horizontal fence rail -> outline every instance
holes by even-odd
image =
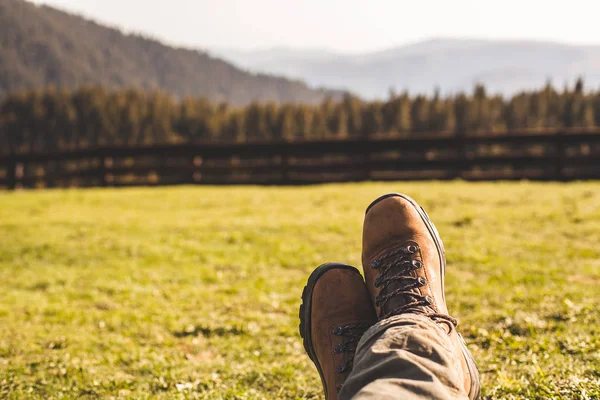
[[[410,138],[380,137],[338,139],[288,142],[284,141],[229,143],[192,143],[128,147],[124,146],[110,146],[70,151],[17,154],[0,157],[0,186],[7,189],[26,188],[200,184],[275,184],[279,185],[380,180],[462,179],[469,180],[555,180],[600,179],[600,129],[569,129],[565,130],[524,131],[496,134],[463,135],[449,134],[423,134]]]

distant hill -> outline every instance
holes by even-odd
[[[471,91],[475,83],[482,82],[490,92],[511,95],[523,89],[541,88],[549,78],[559,88],[567,82],[572,85],[578,76],[584,77],[586,87],[597,89],[600,85],[600,46],[572,46],[554,43],[527,41],[490,41],[478,40],[435,39],[379,52],[356,55],[337,54],[322,50],[299,50],[279,48],[257,52],[244,52],[214,48],[212,52],[242,67],[255,71],[272,73],[302,80],[311,85],[348,89],[367,99],[386,97],[390,88],[400,91],[406,89],[413,93],[431,93],[437,85],[444,93],[454,93],[460,91]]]
[[[133,86],[144,89],[161,89],[179,97],[190,96],[201,96],[217,102],[226,101],[234,105],[243,105],[255,100],[266,101],[315,103],[323,99],[326,94],[325,90],[314,90],[302,82],[261,74],[251,74],[202,52],[166,46],[154,40],[134,35],[126,35],[118,30],[106,27],[80,17],[45,6],[39,6],[20,0],[0,0],[0,99],[13,90],[40,88],[50,85],[63,88],[75,88],[83,85],[98,84],[109,87]]]

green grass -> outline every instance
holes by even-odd
[[[483,399],[599,399],[600,392],[600,183],[430,183],[381,183],[330,185],[298,188],[202,187],[79,190],[0,193],[0,398],[16,399],[55,398],[127,398],[278,399],[322,398],[319,377],[303,350],[296,325],[301,290],[311,270],[326,261],[343,261],[359,266],[363,209],[376,196],[391,191],[404,191],[425,206],[446,243],[448,262],[446,297],[452,314],[461,320],[460,328],[482,371]]]

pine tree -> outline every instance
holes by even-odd
[[[469,101],[465,94],[460,94],[453,100],[454,106],[454,113],[456,121],[456,133],[462,136],[467,134],[469,130],[470,126],[470,118]]]
[[[300,105],[296,106],[294,123],[295,129],[295,138],[305,140],[310,138],[312,134],[311,130],[313,115],[312,110],[309,106]]]
[[[345,109],[342,105],[338,105],[335,109],[333,114],[333,118],[332,131],[335,135],[335,136],[339,138],[343,138],[348,137],[348,118]]]
[[[311,124],[310,131],[312,135],[315,139],[323,139],[329,137],[331,134],[327,122],[327,117],[325,114],[325,110],[321,107],[320,107],[316,109],[315,108],[313,118]]]
[[[595,126],[600,126],[600,89],[596,94],[592,96],[591,101],[593,102],[594,106],[595,122]]]
[[[230,128],[229,129],[229,136],[233,139],[238,142],[244,142],[248,140],[246,126],[245,113],[242,111],[237,110],[237,111],[232,112],[229,121]]]
[[[380,134],[383,132],[384,124],[384,120],[382,110],[382,104],[379,102],[373,102],[364,108],[362,120],[363,120],[362,130],[362,136],[366,138],[370,136],[375,136]]]
[[[294,139],[296,128],[295,126],[294,109],[291,105],[285,105],[280,108],[279,119],[279,130],[281,133],[281,138],[287,140],[291,141]]]
[[[424,132],[428,131],[429,127],[429,106],[427,101],[426,96],[418,95],[412,104],[411,113],[411,125],[413,129],[413,132]]]
[[[246,109],[246,116],[245,118],[247,131],[249,136],[253,138],[257,138],[264,139],[269,138],[265,135],[267,135],[267,123],[266,114],[263,106],[258,103],[254,102]]]
[[[268,133],[267,137],[275,139],[281,139],[281,132],[277,130],[278,124],[278,120],[279,114],[278,105],[273,102],[268,102],[265,107],[266,129]]]
[[[359,136],[362,132],[362,102],[356,97],[349,94],[345,94],[343,101],[344,108],[347,115],[347,122],[348,134],[353,137]]]

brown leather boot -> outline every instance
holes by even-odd
[[[464,376],[464,388],[470,399],[478,398],[480,391],[479,375],[476,365],[461,336],[456,331],[457,320],[449,316],[444,293],[444,280],[446,264],[444,247],[437,230],[422,207],[409,197],[402,194],[392,193],[378,198],[367,208],[364,225],[362,261],[366,283],[378,316],[379,320],[405,313],[418,313],[429,317],[450,336]]]
[[[337,399],[337,395],[351,370],[357,344],[362,335],[377,319],[364,280],[357,269],[346,264],[329,263],[318,267],[310,276],[302,294],[302,303],[300,307],[300,334],[303,339],[305,349],[319,372],[327,400]]]

